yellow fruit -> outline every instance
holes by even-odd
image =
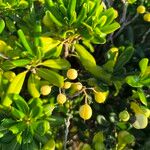
[[[51,86],[47,85],[43,85],[40,90],[42,95],[46,96],[46,95],[50,94],[51,90]]]
[[[65,95],[61,93],[59,95],[58,93],[57,100],[58,104],[64,104],[66,101],[67,100],[66,95]]]
[[[80,91],[82,89],[83,85],[79,82],[75,83],[72,84],[72,88],[77,91]]]
[[[135,117],[136,117],[136,121],[132,124],[134,128],[138,129],[142,129],[146,128],[147,124],[148,126],[148,121],[147,117],[143,114],[136,114]]]
[[[64,82],[64,84],[63,88],[65,89],[69,89],[70,88],[72,83],[70,82]]]
[[[150,13],[148,13],[144,15],[144,19],[146,22],[150,22]]]
[[[127,112],[129,111],[125,111],[125,110],[119,113],[119,118],[123,121],[128,121],[130,117],[129,113]]]
[[[77,70],[73,69],[69,69],[67,72],[67,78],[72,80],[76,79],[78,75]]]
[[[15,73],[11,71],[6,71],[8,72],[4,72],[3,76],[11,82],[12,82],[15,77],[16,77],[16,74]]]
[[[91,118],[92,114],[92,110],[90,106],[91,105],[85,104],[81,106],[79,110],[79,113],[80,117],[84,119],[85,120],[87,120]]]
[[[103,92],[96,92],[94,93],[95,101],[98,103],[104,103],[107,97],[109,92],[107,91]]]
[[[137,7],[137,13],[141,14],[145,13],[146,9],[143,5],[141,5]]]

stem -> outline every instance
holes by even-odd
[[[65,128],[65,133],[64,146],[64,150],[67,150],[67,141],[69,132],[70,120],[70,119],[73,117],[69,114],[67,118],[65,120],[66,130]]]
[[[137,13],[131,20],[127,22],[126,21],[122,24],[121,28],[117,31],[119,32],[115,32],[117,33],[112,37],[115,38],[123,31],[125,27],[132,23],[139,15]],[[109,40],[110,40],[110,39],[109,38]]]
[[[67,58],[69,54],[69,44],[67,43],[65,43],[65,46],[64,57]]]
[[[150,32],[150,27],[145,33],[142,38],[142,39],[141,43],[144,43],[146,39],[146,38]]]

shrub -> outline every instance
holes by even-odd
[[[150,32],[149,25],[149,9],[150,3],[146,0],[124,0],[120,1],[82,0],[16,0],[11,1],[3,0],[0,3],[0,119],[0,149],[4,150],[6,149],[23,150],[32,149],[30,150],[79,149],[93,149],[97,150],[114,149],[120,150],[127,149],[149,149],[150,145],[149,141],[150,135],[148,122],[150,117],[150,70],[149,59],[150,55],[149,51],[150,45],[148,41],[148,36]]]

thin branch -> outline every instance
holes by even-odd
[[[123,6],[123,11],[122,16],[120,20],[120,23],[124,23],[125,19],[126,21],[126,17],[128,6],[128,2],[127,4],[126,0],[122,0]]]
[[[145,33],[142,38],[141,44],[142,43],[144,43],[147,37],[150,32],[150,27]]]
[[[115,38],[124,30],[124,28],[133,22],[134,22],[134,20],[140,15],[136,14],[130,21],[126,22],[124,22],[120,29],[119,29],[117,33],[116,31],[116,34],[112,37]]]
[[[73,117],[69,114],[67,118],[65,120],[66,130],[65,128],[65,133],[64,146],[64,150],[67,150],[67,141],[69,132],[70,120],[70,119]]]

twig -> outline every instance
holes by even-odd
[[[70,119],[73,117],[69,114],[67,118],[65,120],[66,130],[65,128],[65,133],[64,146],[64,150],[67,150],[67,141],[69,132],[70,120]]]
[[[142,39],[141,43],[144,43],[146,39],[146,38],[150,32],[150,27],[145,33],[142,38]]]
[[[74,99],[72,98],[79,96],[82,92],[83,94],[83,90],[82,90],[78,92],[77,92],[73,95],[69,96],[71,95],[67,95],[67,97],[70,99]]]
[[[120,23],[124,23],[126,19],[127,10],[128,6],[128,2],[127,4],[126,0],[122,0],[123,6],[123,12],[122,16],[120,20]]]
[[[110,0],[105,0],[107,3],[108,4],[108,8],[111,7]]]
[[[66,59],[69,54],[69,45],[70,44],[66,43],[65,44],[64,56]]]
[[[130,21],[126,22],[124,22],[120,29],[119,29],[117,33],[116,31],[116,34],[112,37],[115,38],[122,32],[124,28],[133,22],[139,15],[137,13]],[[109,40],[110,40],[110,39],[109,38]]]

